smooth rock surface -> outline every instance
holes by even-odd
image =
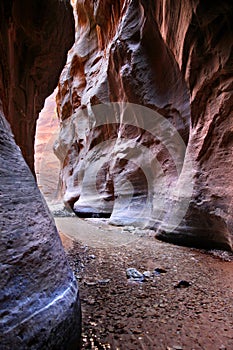
[[[182,0],[174,2],[168,0],[152,1],[139,0],[114,2],[104,1],[81,1],[77,2],[76,42],[70,55],[70,62],[62,72],[57,99],[59,117],[62,124],[59,138],[55,146],[55,151],[62,164],[63,189],[65,202],[70,204],[79,215],[111,216],[111,222],[118,224],[147,225],[155,230],[158,238],[181,244],[232,249],[233,226],[232,221],[232,123],[231,119],[233,100],[232,86],[233,28],[233,6],[230,0],[209,5],[203,0],[188,1]],[[102,114],[102,126],[97,119],[99,115],[93,106],[110,102],[128,102],[147,107],[157,112],[173,125],[179,133],[187,148],[184,153],[177,145],[163,129],[154,136],[153,128],[147,128],[153,118],[136,113],[128,119],[122,110],[116,116],[115,121],[110,119],[108,112]],[[137,147],[146,147],[147,153],[134,153]],[[153,180],[148,179],[148,169],[152,169]],[[171,148],[178,154],[178,158],[172,153]]]
[[[209,5],[204,1],[180,1],[180,6],[167,0],[163,13],[161,8],[157,7],[155,12],[162,36],[174,54],[188,85],[190,93],[191,121],[191,127],[188,151],[192,156],[194,173],[193,177],[194,187],[193,197],[188,211],[184,220],[175,232],[177,234],[162,231],[160,237],[167,240],[181,243],[193,244],[232,249],[233,237],[232,206],[233,190],[232,179],[232,139],[233,75],[233,8],[231,0]],[[170,29],[175,26],[177,28],[176,33]]]
[[[36,119],[45,99],[55,88],[61,70],[65,63],[67,51],[73,43],[74,35],[74,24],[72,10],[68,1],[49,0],[45,1],[15,1],[1,1],[0,6],[0,151],[0,342],[0,350],[49,350],[79,349],[81,326],[81,318],[79,294],[75,278],[70,268],[53,219],[31,173],[34,168],[34,139]],[[17,145],[12,134],[11,127],[13,130]],[[24,160],[22,152],[28,164]]]
[[[139,2],[126,2],[123,8],[123,2],[118,6],[98,1],[94,7],[88,2],[77,1],[78,18],[76,42],[70,55],[70,64],[64,69],[60,81],[57,99],[59,116],[62,123],[60,135],[55,147],[55,152],[63,165],[62,171],[65,202],[73,206],[78,215],[103,216],[111,215],[111,221],[118,224],[135,224],[144,225],[149,223],[154,226],[155,220],[151,219],[151,207],[156,197],[167,198],[170,187],[159,189],[165,182],[171,187],[177,180],[177,165],[168,152],[169,147],[175,150],[177,145],[167,140],[166,120],[175,126],[170,135],[174,140],[179,129],[183,148],[188,139],[189,125],[189,97],[188,90],[171,51],[164,44],[152,14],[147,13]],[[183,162],[184,154],[181,150],[177,157],[179,167]],[[171,79],[176,88],[172,88]],[[148,114],[148,121],[143,115]],[[158,123],[160,117],[163,123]]]
[[[0,239],[1,243],[0,248],[1,275],[0,282],[0,346],[1,350],[36,349],[78,349],[78,344],[80,337],[80,304],[76,282],[68,263],[52,217],[43,199],[32,175],[13,139],[9,126],[1,111],[0,116],[0,207],[1,215],[0,228],[1,232]]]

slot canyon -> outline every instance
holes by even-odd
[[[233,350],[233,187],[231,176],[233,172],[233,1],[173,0],[1,0],[0,49],[0,241],[0,350],[77,350],[81,349],[124,350]]]

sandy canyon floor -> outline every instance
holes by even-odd
[[[209,252],[177,246],[157,241],[153,236],[153,232],[129,227],[122,228],[109,225],[103,220],[85,220],[74,217],[59,218],[55,219],[70,262],[79,284],[83,317],[83,332],[82,349],[143,350],[200,350],[233,350],[233,257],[230,253],[215,251]],[[140,281],[128,278],[126,272],[128,268],[134,268],[146,275]]]

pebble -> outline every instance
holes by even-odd
[[[143,274],[139,272],[139,271],[134,268],[128,268],[126,271],[127,278],[130,279],[136,280],[139,281],[143,281],[144,279],[144,278]]]
[[[93,281],[84,281],[84,285],[90,286],[94,286],[97,285],[97,282]]]
[[[154,270],[154,274],[158,274],[157,275],[166,273],[168,271],[162,268],[155,268]]]
[[[175,285],[174,288],[186,288],[190,286],[191,286],[190,282],[189,282],[185,280],[182,280],[178,282],[179,283]]]
[[[108,284],[110,281],[110,279],[101,279],[103,280],[98,280],[98,283],[102,285]]]
[[[90,257],[88,258],[92,259],[96,259],[96,256],[93,254],[88,256]]]
[[[94,305],[96,303],[95,299],[91,298],[87,299],[86,298],[85,302],[90,305]]]
[[[123,229],[123,231],[127,231],[130,232],[135,231],[135,227],[133,226],[125,226]]]
[[[149,271],[145,271],[144,270],[143,275],[145,278],[150,278],[151,276],[151,272]]]
[[[142,330],[140,329],[135,328],[131,328],[130,331],[134,334],[141,334],[142,332]]]

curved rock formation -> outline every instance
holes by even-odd
[[[36,184],[33,176],[13,138],[7,118],[29,165],[33,168],[33,143],[36,118],[45,98],[55,87],[68,50],[74,38],[72,10],[68,1],[24,1],[15,0],[11,1],[2,1],[0,5],[1,22],[0,41],[0,158],[0,210],[1,214],[0,227],[0,263],[0,348],[4,350],[46,349],[78,349],[80,338],[80,304],[76,282],[67,260],[53,220]]]
[[[192,155],[194,174],[193,178],[194,188],[192,201],[183,222],[174,233],[162,232],[160,237],[168,240],[182,243],[202,245],[229,249],[233,249],[233,223],[232,219],[233,187],[231,179],[232,169],[232,131],[233,125],[232,121],[233,99],[233,6],[231,1],[227,0],[221,3],[213,2],[210,7],[205,1],[198,1],[190,2],[180,1],[179,5],[169,1],[164,1],[163,5],[155,9],[156,16],[163,39],[173,52],[189,88],[190,93],[191,123],[190,137],[187,151]],[[174,25],[178,30],[173,31]]]
[[[90,106],[112,102],[127,102],[140,104],[161,113],[176,126],[183,138],[187,143],[189,128],[189,97],[188,90],[173,56],[164,43],[152,14],[147,16],[140,2],[128,2],[128,6],[99,1],[94,5],[90,2],[77,1],[78,20],[77,31],[77,38],[70,61],[70,65],[66,67],[61,76],[57,98],[59,115],[62,122],[62,127],[59,140],[55,147],[55,151],[63,164],[63,177],[65,184],[65,201],[71,204],[80,215],[90,214],[110,215],[114,209],[114,218],[124,223],[130,221],[134,211],[141,211],[139,202],[146,194],[147,182],[141,168],[142,155],[129,155],[130,150],[134,149],[136,144],[142,145],[154,154],[154,158],[158,157],[164,171],[169,173],[168,180],[171,184],[177,177],[173,162],[164,145],[159,140],[161,133],[157,135],[157,142],[153,140],[153,132],[156,127],[157,121],[151,121],[147,127],[143,121],[142,110],[139,116],[133,116],[135,111],[122,110],[115,117],[110,105],[110,111],[102,111],[109,116],[102,118],[101,106],[100,111]],[[124,210],[124,220],[121,220],[121,207],[115,208],[114,204],[116,197],[127,197],[131,187],[119,189],[122,182],[131,182],[134,188],[133,205]],[[106,161],[99,170],[99,159],[90,158],[93,148],[99,146],[102,153],[111,156],[111,163],[106,157]],[[91,163],[94,173],[98,168],[97,185],[98,190],[94,193],[90,188],[93,177],[85,173],[85,168],[90,168]],[[131,144],[121,145],[121,139],[132,140]],[[151,166],[152,159],[148,159],[145,165],[148,170]],[[171,82],[176,86],[176,91],[172,87]],[[91,110],[84,110],[85,106]],[[116,194],[116,187],[120,190]],[[154,43],[153,47],[149,44]]]
[[[1,111],[0,118],[0,138],[1,152],[0,156],[1,164],[0,174],[1,212],[1,248],[0,252],[1,262],[0,301],[0,329],[1,349],[77,349],[80,335],[80,307],[76,282],[72,272],[68,265],[53,219],[43,199],[32,175],[12,137],[9,126]]]
[[[62,124],[59,139],[55,145],[55,151],[62,164],[64,199],[80,215],[109,215],[113,223],[124,224],[143,224],[154,228],[159,238],[183,244],[232,249],[232,217],[231,213],[233,189],[231,182],[232,163],[230,159],[232,154],[232,136],[230,116],[232,112],[233,7],[230,0],[208,6],[204,0],[189,1],[181,0],[174,2],[169,0],[151,1],[142,0],[108,1],[87,1],[77,0],[77,37],[68,63],[61,76],[57,100],[59,117]],[[159,116],[155,113],[153,118],[146,108],[143,112],[133,110],[125,112],[127,107],[120,102],[137,104],[149,108],[165,118],[158,124]],[[178,131],[187,147],[185,153],[182,142],[176,138],[174,128],[167,130],[165,119]],[[151,156],[135,153],[137,147],[144,147]],[[105,107],[99,110],[94,106],[100,104]],[[118,101],[117,107],[109,104]],[[152,179],[147,178],[151,169]]]

